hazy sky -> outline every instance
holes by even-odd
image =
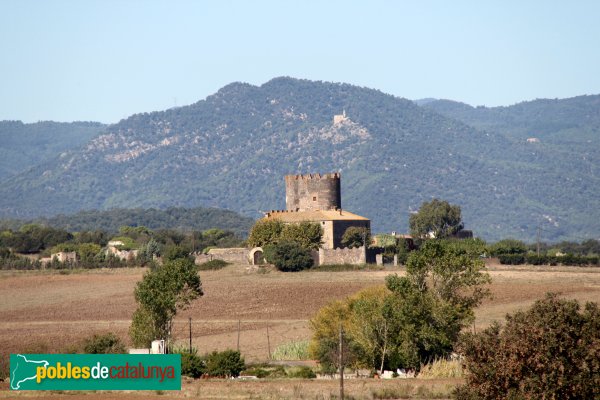
[[[89,0],[55,1],[0,0],[0,119],[19,119],[27,122],[88,120],[115,122],[133,113],[159,110],[192,103],[204,98],[228,83],[241,81],[259,85],[278,75],[355,84],[412,99],[430,97],[455,99],[474,105],[507,105],[536,98],[558,98],[600,93],[600,1],[372,1],[177,1]]]

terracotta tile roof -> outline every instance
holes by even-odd
[[[356,220],[368,221],[369,219],[347,211],[345,210],[325,210],[303,211],[272,210],[266,213],[265,218],[270,219],[279,219],[284,222],[318,221]]]

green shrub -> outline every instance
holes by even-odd
[[[241,356],[239,351],[230,350],[226,350],[221,352],[214,351],[206,356],[206,373],[211,376],[218,377],[234,377],[239,376],[240,372],[244,370],[245,366],[244,360]]]
[[[267,261],[275,266],[279,270],[283,272],[295,272],[310,268],[312,267],[314,262],[309,251],[298,244],[294,242],[281,242],[273,245],[268,245],[264,247],[264,256]]]
[[[341,243],[343,247],[350,248],[354,248],[363,246],[366,241],[367,244],[371,243],[370,230],[365,227],[361,227],[351,226],[346,229],[342,237]]]
[[[548,264],[549,259],[546,255],[542,255],[538,256],[535,254],[528,254],[525,259],[525,260],[527,264],[536,265],[543,265]]]
[[[120,338],[113,333],[107,333],[105,334],[94,334],[92,337],[85,339],[83,349],[86,354],[122,354],[127,352]]]
[[[193,351],[191,354],[189,351],[181,353],[181,374],[195,378],[199,378],[205,373],[206,369],[204,360]]]
[[[499,262],[502,264],[507,265],[520,265],[525,263],[525,256],[522,254],[500,254],[502,255],[498,255]]]
[[[271,371],[268,370],[264,368],[256,366],[255,366],[247,368],[243,371],[242,371],[240,375],[251,376],[255,376],[258,378],[265,378],[269,376]]]
[[[310,367],[304,366],[300,366],[298,367],[294,367],[290,368],[287,372],[287,376],[290,378],[311,379],[317,378],[315,373]]]
[[[372,271],[383,270],[385,267],[372,264],[326,264],[323,265],[312,267],[317,271],[337,272],[346,271]]]
[[[527,247],[523,241],[512,239],[504,239],[488,247],[491,255],[495,256],[511,254],[519,254],[524,255],[527,251]]]
[[[230,264],[230,263],[227,262],[223,260],[218,259],[214,259],[203,263],[198,266],[198,269],[202,271],[207,270],[217,270],[221,269]]]
[[[190,258],[189,254],[190,254],[189,250],[181,246],[177,245],[173,245],[166,248],[164,254],[165,261],[173,261],[179,259],[186,259]]]
[[[252,366],[248,366],[240,375],[248,375],[255,376],[259,378],[283,378],[287,377],[285,369],[282,365],[271,365],[267,363],[261,363],[257,364],[253,364]]]
[[[502,328],[496,323],[479,334],[465,334],[460,347],[466,369],[466,385],[459,387],[456,393],[457,399],[580,399],[600,399],[600,309],[597,303],[587,303],[582,311],[577,300],[564,300],[553,294],[547,294],[545,298],[534,303],[531,309],[506,316],[506,325]]]
[[[571,254],[567,254],[562,256],[555,256],[543,254],[539,255],[535,254],[499,254],[498,258],[501,264],[510,265],[519,265],[523,264],[540,265],[555,265],[559,264],[567,266],[579,266],[598,265],[599,258],[595,256],[579,256]]]

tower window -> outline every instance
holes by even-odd
[[[315,196],[313,196],[313,201],[316,201],[317,199],[317,197]]]

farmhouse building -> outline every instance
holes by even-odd
[[[363,227],[370,230],[370,220],[366,218],[342,209],[341,204],[341,177],[339,172],[324,174],[291,175],[285,176],[286,190],[286,210],[272,210],[265,213],[265,219],[277,219],[285,223],[298,223],[304,221],[319,223],[323,229],[323,248],[328,250],[342,247],[341,243],[342,237],[348,227]]]

